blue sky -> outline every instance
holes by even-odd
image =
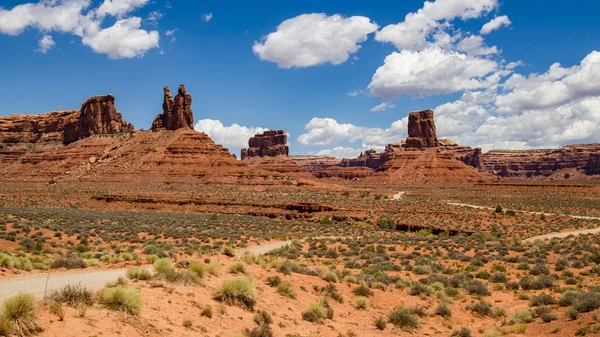
[[[42,113],[56,109],[75,109],[89,96],[115,93],[117,107],[136,128],[148,128],[156,114],[161,113],[162,87],[184,84],[192,95],[197,128],[237,153],[250,135],[265,128],[288,131],[291,154],[330,154],[350,157],[370,148],[381,150],[384,145],[406,138],[406,115],[412,110],[435,109],[439,136],[486,150],[497,148],[546,148],[575,143],[600,142],[600,52],[600,23],[597,19],[600,3],[593,1],[560,1],[438,0],[427,3],[421,0],[359,2],[345,1],[265,1],[257,2],[113,0],[49,0],[40,2],[4,0],[0,12],[0,77],[1,115]],[[484,32],[481,27],[496,19],[496,24]]]

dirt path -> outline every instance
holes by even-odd
[[[47,293],[70,284],[79,284],[94,291],[101,289],[107,283],[117,280],[119,276],[126,276],[126,269],[117,269],[113,270],[84,270],[60,272],[55,272],[40,274],[21,275],[12,277],[0,278],[0,304],[7,298],[22,292],[30,293],[39,298],[43,298],[46,287],[46,281],[48,281]]]
[[[47,294],[50,294],[52,290],[56,290],[70,284],[78,284],[94,291],[102,289],[106,283],[116,281],[120,276],[126,277],[126,269],[116,269],[112,270],[83,270],[59,272],[55,272],[40,274],[28,274],[16,276],[0,277],[0,304],[7,298],[15,295],[21,292],[31,293],[39,299],[43,298],[46,288],[46,283],[48,280],[47,290]],[[273,250],[292,243],[291,241],[284,241],[282,242],[273,242],[252,247],[247,250],[257,255],[263,254]],[[148,271],[153,267],[147,266]]]
[[[406,192],[399,191],[398,193],[394,194],[392,198],[394,199],[392,200],[400,200],[405,193]]]
[[[280,248],[286,245],[291,245],[293,241],[290,240],[286,241],[281,241],[263,244],[246,249],[239,252],[238,251],[238,256],[242,256],[243,252],[248,251],[253,254],[258,255],[264,254],[272,250]]]
[[[577,230],[562,232],[558,232],[535,236],[522,241],[527,242],[533,242],[538,239],[543,240],[548,240],[554,238],[564,238],[570,235],[574,235],[575,236],[589,234],[600,233],[600,227],[591,229]],[[565,216],[577,219],[600,220],[600,217],[585,216],[571,215],[552,213],[537,212],[531,211],[517,211],[531,214],[551,216]],[[494,210],[496,209],[489,207],[460,203],[452,203],[448,202],[449,205],[467,207],[479,209]]]

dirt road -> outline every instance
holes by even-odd
[[[393,195],[393,200],[400,200],[405,193],[401,191]]]
[[[83,270],[60,272],[53,272],[42,274],[28,274],[16,276],[0,277],[0,304],[7,298],[22,292],[30,293],[40,299],[43,298],[45,291],[49,294],[52,290],[56,290],[70,284],[78,284],[94,291],[96,291],[104,287],[106,283],[116,281],[120,276],[126,277],[126,269],[117,269],[113,270]],[[247,250],[257,255],[263,254],[292,243],[291,241],[281,241],[268,243],[251,247]],[[148,271],[153,267],[147,266]],[[48,283],[46,288],[46,281]]]
[[[571,231],[550,233],[536,236],[522,240],[525,242],[533,242],[537,240],[548,240],[554,238],[564,238],[570,235],[574,235],[575,236],[589,234],[600,233],[600,228],[592,228],[594,229],[575,230]],[[571,215],[552,213],[537,212],[531,211],[521,211],[517,211],[531,214],[551,216],[564,216],[573,218],[577,219],[600,220],[600,217],[585,216]],[[479,209],[494,210],[494,208],[482,206],[466,204],[462,203],[452,203],[448,202],[447,204],[455,206],[467,207]]]

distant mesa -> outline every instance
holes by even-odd
[[[194,121],[193,112],[191,108],[192,102],[192,96],[186,92],[185,86],[181,84],[178,89],[178,93],[173,100],[173,98],[168,86],[164,87],[163,113],[156,116],[152,124],[151,130],[154,131],[164,130],[193,129],[193,125]]]
[[[80,110],[57,110],[52,112],[36,115],[13,115],[5,117],[0,117],[0,143],[14,144],[21,143],[35,143],[58,142],[65,144],[69,144],[81,139],[96,135],[103,135],[126,133],[135,130],[131,124],[124,121],[120,112],[115,109],[115,95],[110,94],[105,96],[95,96],[88,99],[82,104]]]
[[[287,136],[283,130],[271,130],[260,133],[250,138],[248,144],[249,148],[241,150],[241,158],[242,160],[255,157],[266,157],[289,156],[289,148],[287,145]]]

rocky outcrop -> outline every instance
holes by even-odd
[[[372,149],[360,154],[357,158],[343,159],[340,165],[343,167],[367,167],[373,169],[377,169],[386,162],[394,158],[394,157],[398,152],[403,151],[405,146],[404,142],[398,142],[400,143],[386,145],[384,152],[379,153]]]
[[[5,117],[0,117],[0,143],[10,144],[29,143],[42,143],[57,142],[68,144],[92,135],[125,133],[133,131],[133,126],[122,119],[122,115],[117,111],[114,103],[115,99],[113,95],[91,97],[83,103],[80,110],[60,110],[38,115],[13,115]]]
[[[373,169],[366,167],[331,167],[323,169],[313,172],[313,175],[319,178],[339,178],[349,180],[364,178],[375,175],[375,171]]]
[[[544,177],[548,177],[559,171],[567,169],[575,169],[580,171],[587,175],[600,174],[600,144],[587,144],[583,145],[571,145],[552,150],[530,150],[508,151],[491,151],[482,155],[481,160],[481,171],[503,177],[525,178]]]
[[[192,96],[186,92],[185,86],[183,84],[178,87],[178,93],[173,100],[173,98],[168,86],[164,86],[163,109],[163,113],[156,116],[152,124],[151,130],[154,131],[163,130],[192,129],[194,121],[193,112],[191,108],[192,102]]]
[[[325,169],[329,167],[336,166],[340,164],[341,160],[334,156],[290,156],[293,160],[302,166],[304,170],[311,173],[320,170]]]
[[[423,111],[411,112],[408,117],[408,137],[406,141],[406,148],[421,148],[436,147],[439,145],[436,133],[436,129],[434,121],[434,114],[432,110],[425,110]]]
[[[115,134],[133,131],[133,126],[127,122],[123,121],[121,113],[117,111],[114,103],[115,99],[114,95],[110,94],[105,96],[95,96],[90,98],[83,103],[81,107],[77,132],[77,140],[98,134]]]
[[[242,160],[254,157],[265,157],[288,156],[289,152],[289,149],[287,145],[287,136],[283,130],[273,130],[271,131],[265,131],[264,133],[255,135],[248,140],[249,148],[241,150],[241,158]]]

